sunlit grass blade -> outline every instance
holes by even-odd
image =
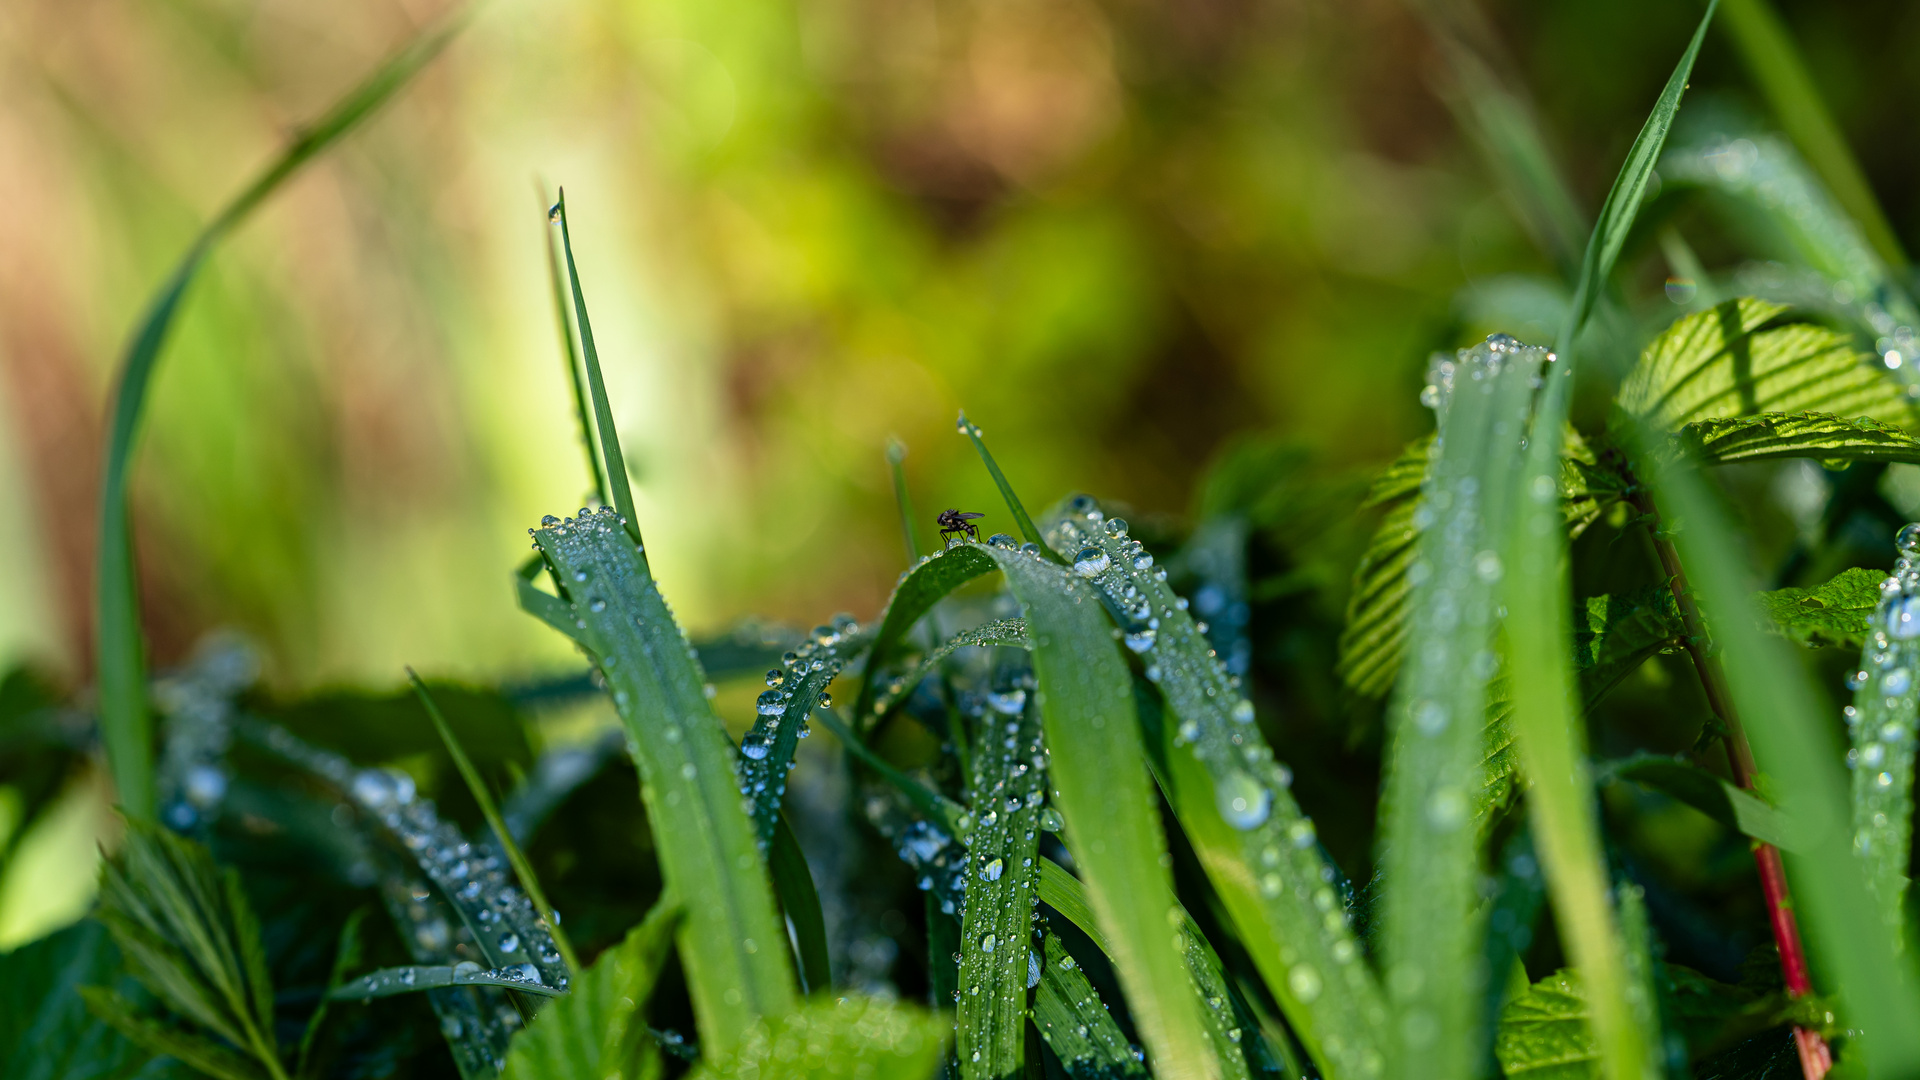
[[[907,446],[896,438],[889,438],[886,451],[896,502],[901,521],[904,542],[909,563],[922,557],[930,550],[926,545],[910,494],[904,471],[904,461],[907,455]]]
[[[543,235],[549,279],[558,330],[580,437],[594,494],[601,506],[608,504],[608,495],[586,389],[582,380],[581,361],[574,334],[574,324],[569,310],[568,277],[563,273],[560,258],[550,229]],[[555,210],[547,210],[548,222],[554,220]]]
[[[602,369],[571,244],[565,194],[562,189],[549,217],[560,225],[562,246],[600,449],[600,463],[605,475],[605,489],[611,493],[613,506],[620,516],[627,532],[642,549],[639,553],[644,566],[645,560],[644,547],[623,454],[613,416]]]
[[[1028,983],[1040,810],[1045,796],[1046,758],[1042,744],[1038,708],[1027,704],[1024,692],[1007,715],[991,709],[980,720],[979,750],[973,757],[967,792],[976,823],[969,840],[961,921],[957,1049],[960,1076],[968,1080],[995,1080],[1016,1075],[1024,1067]]]
[[[501,815],[491,792],[460,744],[447,721],[419,676],[409,666],[407,673],[410,682],[467,787],[475,800],[520,883],[538,912],[545,930],[559,951],[569,973],[580,971],[579,960],[558,922],[533,869]],[[535,943],[530,942],[526,945],[530,953],[535,947]]]
[[[1566,540],[1559,526],[1560,461],[1576,358],[1571,351],[1607,283],[1664,146],[1718,0],[1712,0],[1615,178],[1588,244],[1574,299],[1555,345],[1560,357],[1547,374],[1528,435],[1524,467],[1519,475],[1512,524],[1505,535],[1492,537],[1505,571],[1501,596],[1507,607],[1506,636],[1515,707],[1514,724],[1522,765],[1533,784],[1528,796],[1529,820],[1546,874],[1559,933],[1589,992],[1603,1075],[1612,1080],[1648,1075],[1659,1068],[1653,1042],[1635,1025],[1624,944],[1610,901],[1571,667],[1570,583]]]
[[[1075,570],[1091,582],[1175,716],[1161,774],[1168,798],[1263,977],[1297,1033],[1329,1077],[1366,1076],[1368,1062],[1388,1040],[1380,991],[1344,918],[1328,916],[1338,907],[1313,826],[1292,798],[1290,771],[1275,760],[1256,723],[1253,709],[1151,557],[1128,533],[1127,523],[1088,505],[1058,522],[1052,537],[1064,551],[1075,552]]]
[[[1920,687],[1914,679],[1920,668],[1920,592],[1920,570],[1914,565],[1920,554],[1920,528],[1909,524],[1900,533],[1901,555],[1888,589],[1876,590],[1877,604],[1868,622],[1869,631],[1858,668],[1848,681],[1856,686],[1853,705],[1845,713],[1854,744],[1850,752],[1853,837],[1854,849],[1867,866],[1867,880],[1889,933],[1904,952],[1910,945],[1905,913],[1912,836],[1916,714],[1920,707]]]
[[[822,904],[805,856],[786,818],[781,815],[768,847],[769,871],[783,911],[791,923],[799,968],[807,994],[824,993],[832,989],[831,968]]]
[[[1902,958],[1870,892],[1862,862],[1852,856],[1846,784],[1839,745],[1821,719],[1825,710],[1792,646],[1760,630],[1745,614],[1753,575],[1727,520],[1701,473],[1685,465],[1660,468],[1648,480],[1663,518],[1681,523],[1674,538],[1701,605],[1712,625],[1733,698],[1760,768],[1806,850],[1786,853],[1786,864],[1802,926],[1842,1002],[1847,1025],[1865,1030],[1858,1044],[1871,1075],[1902,1076],[1920,1071],[1920,1030],[1910,1022],[1920,1009],[1910,958]]]
[[[677,899],[666,895],[620,943],[606,950],[578,979],[568,997],[549,1003],[513,1041],[502,1075],[508,1080],[590,1080],[633,1075],[628,1069],[630,1049],[645,1026],[643,1012],[663,969],[683,913]]]
[[[699,666],[625,525],[611,510],[538,528],[534,534],[582,628],[580,636],[599,663],[629,735],[665,880],[680,895],[691,899],[680,951],[703,1044],[720,1051],[737,1046],[758,1017],[778,1018],[794,1008],[797,996],[786,936],[748,812],[739,793],[732,745],[706,696]]]
[[[218,243],[303,165],[376,110],[452,40],[464,21],[458,14],[435,29],[422,33],[310,125],[200,232],[149,305],[123,359],[115,386],[101,488],[95,628],[101,728],[121,807],[131,818],[150,819],[154,812],[150,715],[127,487],[134,443],[150,386],[174,318],[194,277]]]
[[[1064,563],[1064,559],[1050,547],[1026,510],[1012,487],[986,447],[979,426],[968,421],[963,412],[959,416],[958,427],[971,441],[996,485],[1025,540],[1038,546],[1043,556],[1057,563]]]
[[[1123,1033],[1091,983],[1055,933],[1048,929],[1042,936],[1043,954],[1041,982],[1035,994],[1030,1016],[1038,1033],[1060,1060],[1067,1075],[1075,1080],[1131,1080],[1148,1076],[1145,1066],[1135,1057]]]
[[[773,836],[798,740],[808,733],[808,719],[823,702],[831,703],[827,690],[848,660],[864,649],[868,639],[859,632],[859,626],[843,616],[832,624],[818,626],[781,666],[768,674],[768,688],[757,698],[755,721],[740,741],[738,766],[741,791],[752,804],[757,839],[764,849]]]
[[[1825,105],[1791,38],[1766,0],[1725,0],[1725,24],[1749,71],[1785,132],[1798,144],[1847,214],[1857,223],[1881,258],[1895,268],[1905,267],[1905,253],[1839,129]]]

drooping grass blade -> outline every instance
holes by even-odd
[[[534,533],[581,628],[581,639],[599,662],[630,740],[667,885],[690,901],[680,951],[704,1045],[732,1049],[750,1032],[756,1017],[779,1018],[795,1008],[796,988],[786,938],[750,817],[741,799],[730,740],[706,698],[700,668],[626,527],[614,511],[604,510],[564,522],[551,519]]]
[[[1593,807],[1571,669],[1570,583],[1566,542],[1560,528],[1560,462],[1575,360],[1571,350],[1609,279],[1672,125],[1718,0],[1709,0],[1707,9],[1615,179],[1588,244],[1574,299],[1556,345],[1561,358],[1550,366],[1530,430],[1509,533],[1493,539],[1505,573],[1501,597],[1508,609],[1506,632],[1515,706],[1514,723],[1523,766],[1534,785],[1529,794],[1529,819],[1544,866],[1560,936],[1588,987],[1604,1076],[1616,1080],[1658,1073],[1655,1049],[1634,1023],[1625,950],[1608,897],[1608,883]]]
[[[998,1080],[1018,1074],[1024,1064],[1028,983],[1040,810],[1045,798],[1045,759],[1038,708],[1029,704],[1024,689],[996,696],[980,723],[979,752],[973,757],[967,792],[976,823],[969,839],[961,917],[957,1050],[960,1075],[967,1080]]]
[[[763,849],[773,836],[798,740],[808,735],[808,720],[816,708],[832,704],[827,689],[849,658],[859,653],[867,643],[857,624],[844,617],[820,626],[767,677],[768,688],[757,697],[755,721],[741,739],[739,767],[741,792],[752,804],[757,838]]]
[[[1290,771],[1275,760],[1256,723],[1252,704],[1224,669],[1202,631],[1140,543],[1129,537],[1127,523],[1086,506],[1057,524],[1052,539],[1073,557],[1073,568],[1094,587],[1177,719],[1169,737],[1162,786],[1263,977],[1297,1033],[1329,1077],[1363,1077],[1388,1040],[1380,991],[1343,916],[1315,841],[1317,832],[1292,798]]]
[[[600,448],[600,461],[605,474],[605,489],[611,493],[613,506],[620,516],[624,527],[639,549],[637,553],[645,566],[645,553],[624,458],[615,424],[571,243],[565,196],[563,188],[550,215],[560,225],[562,245]]]
[[[869,729],[878,724],[907,699],[923,680],[938,671],[940,663],[958,649],[966,647],[1005,646],[1031,650],[1032,644],[1022,620],[1016,618],[992,621],[960,632],[922,657],[911,670],[886,682],[872,705]]]
[[[1899,560],[1869,621],[1869,634],[1857,671],[1848,678],[1856,694],[1845,715],[1854,743],[1847,760],[1852,767],[1853,848],[1867,866],[1867,880],[1888,932],[1904,952],[1908,948],[1905,911],[1912,834],[1916,717],[1920,701],[1920,577],[1920,525],[1909,524],[1899,533]]]
[[[1725,24],[1751,74],[1783,128],[1800,147],[1848,215],[1858,224],[1882,259],[1895,268],[1905,267],[1905,254],[1844,139],[1821,98],[1790,36],[1765,0],[1726,0]]]
[[[832,989],[831,969],[822,904],[804,854],[785,816],[780,815],[767,850],[769,871],[782,908],[792,926],[799,969],[807,993],[826,993]]]
[[[201,231],[149,305],[123,359],[116,384],[103,471],[97,575],[96,644],[102,734],[122,809],[132,818],[150,819],[154,813],[150,721],[127,488],[134,442],[148,391],[174,318],[195,275],[217,244],[306,162],[323,151],[377,109],[450,42],[464,21],[460,14],[437,27],[419,35],[300,134]]]
[[[483,986],[517,990],[549,997],[559,996],[562,991],[538,981],[522,978],[510,969],[486,970],[472,963],[450,966],[409,966],[382,969],[343,983],[329,994],[330,998],[342,1000],[363,1000],[455,986]]]
[[[475,800],[520,883],[530,899],[563,959],[569,972],[579,972],[579,961],[557,920],[532,867],[503,818],[490,791],[460,744],[447,721],[418,675],[409,667],[407,671],[408,678],[467,787]]]

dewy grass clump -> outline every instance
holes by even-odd
[[[525,611],[579,646],[586,672],[545,685],[276,699],[257,689],[245,644],[225,638],[150,688],[139,646],[123,486],[134,427],[185,284],[214,242],[299,164],[405,81],[445,35],[410,48],[335,111],[208,230],[137,333],[119,390],[103,523],[99,729],[129,823],[92,918],[0,958],[0,1060],[8,1077],[211,1076],[224,1080],[433,1075],[594,1080],[671,1076],[1451,1080],[1484,1077],[1920,1076],[1920,1016],[1908,882],[1920,642],[1920,524],[1901,525],[1863,479],[1920,463],[1910,349],[1916,308],[1885,257],[1783,141],[1707,132],[1665,149],[1707,24],[1703,21],[1632,149],[1570,281],[1557,342],[1494,338],[1435,358],[1422,396],[1436,423],[1360,495],[1276,441],[1237,444],[1205,479],[1190,528],[1078,494],[1033,515],[966,416],[958,422],[1003,497],[1010,531],[974,535],[982,511],[913,512],[903,446],[888,448],[909,566],[871,622],[836,614],[805,633],[758,624],[707,642],[686,635],[649,563],[561,200],[548,260],[595,504],[539,522],[514,583]],[[1735,215],[1774,216],[1836,306],[1714,293],[1635,340],[1614,267],[1635,245],[1657,165],[1669,200],[1713,188]],[[1751,512],[1756,484],[1716,487],[1715,475],[1781,464],[1829,477],[1822,527],[1802,530],[1774,589],[1762,592],[1727,505]],[[49,696],[22,673],[0,695],[21,744],[61,750]],[[599,703],[619,726],[534,751],[535,714],[555,703]],[[1639,357],[1602,408],[1571,407],[1583,354],[1629,346]],[[1365,551],[1331,544],[1328,517],[1380,510]],[[750,685],[751,714],[726,715],[716,683]],[[1897,562],[1845,547],[1864,528]],[[1512,129],[1489,150],[1519,153],[1536,134]],[[1527,205],[1573,205],[1564,192],[1530,191]],[[1480,100],[1475,122],[1521,122]],[[1667,225],[1659,250],[1692,259]]]

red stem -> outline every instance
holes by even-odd
[[[1725,746],[1730,772],[1737,787],[1751,791],[1757,771],[1746,735],[1734,707],[1722,665],[1710,649],[1710,639],[1673,543],[1659,533],[1657,512],[1643,489],[1628,497],[1631,503],[1642,516],[1680,612],[1685,633],[1684,645],[1697,673],[1709,705],[1725,729]],[[1780,853],[1774,846],[1756,841],[1752,846],[1773,935],[1779,952],[1784,983],[1789,996],[1796,999],[1811,994],[1812,986]],[[1821,1080],[1832,1065],[1831,1051],[1818,1031],[1798,1026],[1793,1030],[1805,1080]]]

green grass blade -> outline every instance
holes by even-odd
[[[339,1000],[363,1000],[458,986],[491,987],[516,990],[547,997],[561,997],[563,990],[539,981],[522,978],[511,969],[487,970],[468,962],[462,965],[415,965],[381,969],[346,982],[330,993],[329,997]]]
[[[608,505],[608,494],[599,450],[594,437],[594,425],[589,409],[587,392],[582,380],[581,362],[574,335],[574,325],[569,311],[568,278],[563,274],[559,255],[550,230],[545,237],[545,250],[556,320],[579,432],[595,497],[601,505]],[[548,222],[556,220],[559,209],[557,205],[547,212]]]
[[[1064,1070],[1071,1080],[1132,1080],[1149,1076],[1143,1064],[1135,1057],[1124,1034],[1081,969],[1054,932],[1043,932],[1043,962],[1041,982],[1036,991],[1030,1017],[1041,1037],[1060,1059]]]
[[[1738,48],[1743,61],[1781,125],[1813,165],[1846,213],[1858,224],[1882,260],[1896,268],[1905,268],[1906,255],[1846,142],[1820,96],[1792,40],[1766,0],[1725,0],[1725,26]]]
[[[607,489],[611,492],[613,506],[636,545],[644,548],[625,464],[578,272],[571,244],[565,197],[563,188],[552,213],[560,225],[562,245],[582,349]],[[644,564],[645,556],[642,549],[639,553]]]
[[[923,680],[937,672],[941,663],[954,652],[963,647],[1005,646],[1030,650],[1033,645],[1022,620],[1015,618],[993,621],[960,632],[925,655],[909,671],[887,682],[879,692],[871,708],[870,729],[877,725],[906,700]]]
[[[1201,1018],[1202,1006],[1185,975],[1184,937],[1168,933],[1174,904],[1156,803],[1144,765],[1145,750],[1133,698],[1132,681],[1096,596],[1079,577],[1039,556],[1011,549],[966,543],[941,558],[989,559],[1004,572],[1010,590],[1020,603],[1035,644],[1033,655],[1056,807],[1065,818],[1065,830],[1129,1006],[1161,1080],[1220,1076]]]
[[[491,792],[460,744],[447,721],[418,675],[409,666],[407,674],[413,689],[429,716],[438,734],[521,884],[542,920],[542,929],[548,933],[561,954],[569,975],[580,970],[579,960],[557,920],[532,867],[503,819]],[[526,946],[530,955],[537,946],[530,942]]]
[[[1045,797],[1045,758],[1038,712],[1022,695],[1011,716],[990,709],[980,720],[980,751],[973,757],[967,792],[976,823],[969,840],[963,897],[956,1049],[963,1080],[998,1080],[1019,1074],[1025,1060],[1028,982],[1040,809]]]
[[[1696,59],[1719,0],[1711,0],[1690,42],[1630,150],[1612,186],[1588,242],[1574,296],[1555,349],[1566,355],[1592,312],[1611,275],[1616,260],[1625,243],[1686,88]]]
[[[831,967],[822,904],[807,862],[789,823],[783,815],[777,819],[777,826],[768,848],[769,869],[777,895],[793,929],[799,969],[808,994],[831,992]]]
[[[134,442],[149,390],[173,320],[196,273],[219,241],[297,170],[377,109],[442,49],[460,29],[464,18],[458,15],[432,30],[422,33],[306,129],[201,231],[151,302],[124,356],[116,383],[102,478],[95,628],[101,726],[120,805],[130,817],[145,820],[154,816],[151,731],[127,488]]]
[[[356,908],[348,917],[340,933],[326,991],[308,1021],[298,1047],[294,1077],[299,1078],[307,1077],[312,1050],[329,1010],[329,1003],[333,994],[345,981],[347,972],[358,965],[361,951],[360,927],[368,908]]]
[[[830,711],[820,710],[818,717],[845,747],[878,775],[898,790],[929,820],[949,835],[963,839],[969,834],[973,824],[971,813],[964,806],[928,788],[881,758]]]
[[[1920,1072],[1920,1030],[1910,1022],[1920,1009],[1910,958],[1901,957],[1872,897],[1862,862],[1850,854],[1846,782],[1840,750],[1821,719],[1825,709],[1792,645],[1760,630],[1746,614],[1752,575],[1733,530],[1699,471],[1683,466],[1656,468],[1648,480],[1662,517],[1679,525],[1674,537],[1695,592],[1714,632],[1735,705],[1742,719],[1758,765],[1805,850],[1784,855],[1801,929],[1842,1002],[1845,1024],[1865,1031],[1859,1043],[1870,1076],[1905,1076]]]
[[[624,1075],[628,1048],[645,1023],[635,1027],[664,967],[683,913],[676,901],[664,896],[622,942],[605,951],[578,979],[568,996],[550,1003],[513,1039],[502,1076],[507,1080],[595,1080]]]
[[[984,444],[982,431],[978,425],[970,423],[962,411],[958,421],[958,429],[970,439],[1001,494],[1024,539],[1038,546],[1043,556],[1055,562],[1064,564],[1065,560],[1049,546],[1003,473]]]
[[[1862,652],[1860,666],[1849,682],[1857,684],[1853,705],[1846,714],[1853,745],[1850,754],[1854,849],[1868,867],[1867,880],[1889,933],[1903,950],[1908,946],[1905,911],[1912,833],[1916,719],[1920,696],[1914,677],[1920,670],[1920,643],[1910,628],[1920,625],[1920,571],[1913,565],[1920,548],[1903,529],[1901,539],[1907,540],[1887,591],[1875,590],[1878,601],[1870,620],[1871,635]]]
[[[867,644],[857,625],[849,621],[820,626],[768,676],[769,688],[757,697],[755,722],[740,740],[738,765],[741,791],[751,802],[758,841],[764,849],[774,834],[791,764],[800,739],[808,733],[808,719],[823,702],[831,703],[826,689],[840,673],[846,661],[860,652]]]
[[[750,817],[741,800],[731,742],[705,696],[701,670],[625,525],[613,511],[603,511],[536,529],[535,538],[555,570],[556,583],[574,609],[586,647],[597,657],[629,735],[665,880],[679,895],[693,899],[681,937],[681,954],[703,1043],[714,1050],[730,1050],[746,1037],[757,1017],[779,1018],[796,1007],[796,987],[786,937]]]
[[[1052,537],[1062,550],[1078,552],[1074,567],[1093,585],[1178,721],[1166,755],[1181,767],[1161,770],[1168,798],[1266,982],[1290,1022],[1328,1077],[1366,1076],[1368,1059],[1388,1042],[1380,991],[1344,918],[1327,917],[1337,905],[1311,824],[1292,797],[1290,772],[1275,760],[1254,720],[1254,708],[1214,655],[1208,641],[1140,543],[1128,537],[1127,523],[1089,508],[1071,513],[1056,526]]]
[[[867,675],[851,716],[852,722],[860,732],[870,729],[875,699],[884,690],[880,674],[888,669],[908,647],[907,636],[915,624],[943,598],[962,585],[995,569],[993,562],[979,555],[973,547],[963,546],[947,550],[960,553],[957,558],[944,558],[944,550],[922,559],[901,575],[875,633],[866,664]]]
[[[912,501],[904,472],[904,461],[907,454],[907,446],[896,438],[890,437],[886,451],[898,511],[900,515],[904,542],[909,562],[914,562],[921,558],[930,550],[925,542]]]
[[[516,596],[521,609],[569,638],[577,640],[578,629],[570,606],[563,600],[536,587],[534,581],[546,567],[543,557],[536,553],[522,564],[515,572]]]
[[[850,995],[842,997],[814,999],[782,1018],[756,1025],[750,1039],[735,1051],[703,1054],[702,1063],[687,1075],[688,1080],[834,1080],[849,1077],[895,1080],[931,1080],[938,1072],[944,1051],[945,1019],[917,1007],[899,1002]]]

